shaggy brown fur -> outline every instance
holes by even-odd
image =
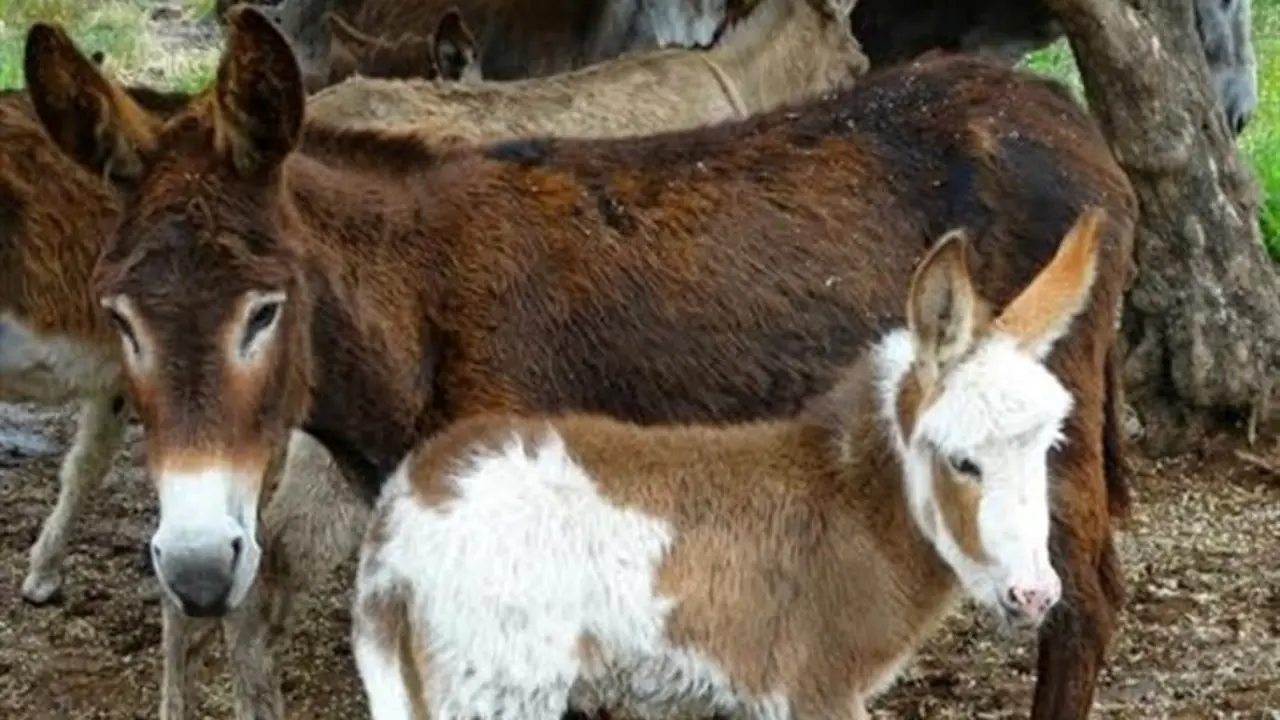
[[[673,49],[631,54],[576,71],[519,81],[466,84],[426,82],[391,82],[355,79],[320,92],[309,101],[308,111],[336,124],[375,123],[410,127],[427,139],[450,137],[474,141],[530,136],[615,137],[689,128],[761,112],[847,86],[866,71],[867,63],[846,25],[851,2],[840,0],[763,0],[750,16],[724,31],[714,47],[706,50]]]
[[[370,497],[414,442],[460,417],[491,410],[600,412],[640,422],[746,418],[790,414],[824,388],[873,333],[898,319],[905,278],[930,239],[951,226],[974,229],[978,287],[1001,305],[1047,261],[1062,234],[1085,205],[1099,204],[1108,214],[1096,291],[1074,337],[1057,349],[1048,365],[1077,397],[1064,448],[1051,463],[1059,483],[1053,541],[1067,593],[1042,638],[1040,683],[1049,699],[1040,711],[1075,716],[1087,711],[1123,596],[1111,531],[1103,453],[1109,426],[1106,387],[1094,383],[1112,360],[1115,312],[1128,278],[1137,201],[1090,118],[1060,85],[974,58],[933,56],[875,73],[837,97],[717,127],[623,141],[523,140],[441,154],[411,136],[310,125],[299,150],[305,101],[300,72],[286,43],[261,14],[235,11],[216,86],[191,111],[165,123],[136,108],[55,28],[36,24],[28,40],[27,81],[51,137],[95,173],[110,168],[131,202],[95,274],[98,296],[129,295],[137,309],[132,318],[166,355],[161,376],[131,373],[130,384],[147,429],[152,463],[198,445],[240,458],[259,456],[299,424],[323,443]],[[207,338],[227,328],[242,293],[255,288],[287,291],[273,364],[233,388],[222,387],[223,355]]]

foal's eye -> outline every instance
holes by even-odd
[[[967,476],[975,480],[981,479],[981,471],[977,464],[968,458],[960,457],[951,457],[949,462],[956,472]]]
[[[276,320],[280,306],[280,302],[267,302],[254,309],[247,321],[244,332],[241,350],[245,352],[260,333],[266,329]]]

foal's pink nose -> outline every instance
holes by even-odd
[[[1054,580],[1030,584],[1021,584],[1010,586],[1004,599],[1006,606],[1021,619],[1032,621],[1039,621],[1049,609],[1059,600],[1061,593],[1060,581],[1055,576]]]

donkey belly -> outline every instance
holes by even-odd
[[[624,653],[606,660],[601,657],[584,659],[581,679],[573,685],[569,700],[570,708],[590,714],[602,710],[608,710],[634,720],[704,720],[713,716],[745,720],[784,720],[791,717],[786,699],[780,696],[755,697],[742,694],[718,664],[692,650],[664,646],[646,648],[634,653]]]

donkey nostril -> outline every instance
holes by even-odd
[[[231,547],[233,555],[233,565],[238,560],[243,548],[243,539],[238,537],[231,541]]]

